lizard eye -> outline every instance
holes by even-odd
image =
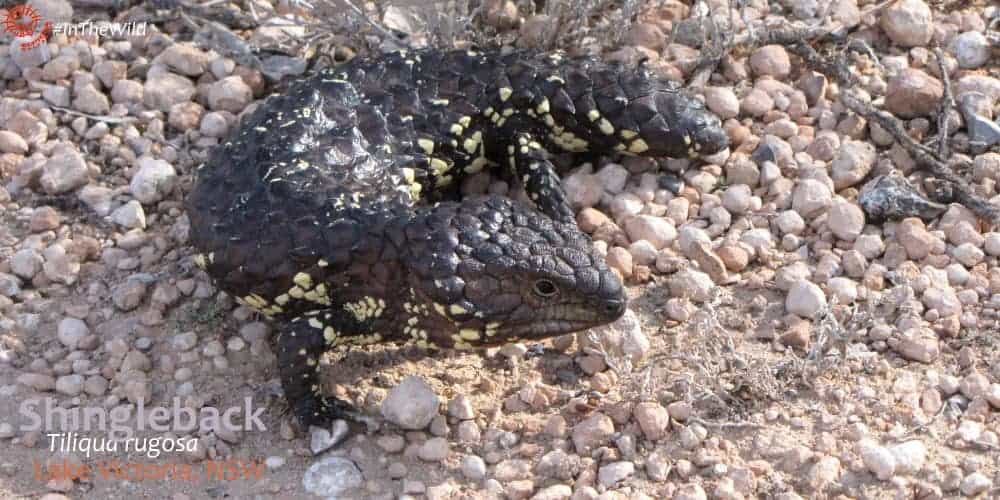
[[[549,280],[545,279],[540,279],[535,282],[533,288],[534,293],[539,296],[547,298],[554,296],[557,292],[557,288],[553,282]]]

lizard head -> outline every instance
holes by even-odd
[[[582,330],[614,321],[625,312],[626,300],[620,278],[606,265],[605,260],[593,247],[591,240],[571,222],[557,222],[524,205],[500,196],[479,196],[452,203],[443,203],[420,213],[408,226],[404,261],[408,272],[409,297],[404,306],[404,331],[417,340],[444,346],[466,347],[496,345],[520,339],[540,339]]]

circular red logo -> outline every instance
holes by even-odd
[[[3,21],[4,29],[17,37],[21,37],[30,36],[34,34],[39,22],[41,22],[41,16],[30,5],[22,4],[8,9]]]

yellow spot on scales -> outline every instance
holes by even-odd
[[[428,155],[433,154],[434,149],[435,145],[433,141],[429,139],[421,138],[417,140],[418,144]]]
[[[498,329],[502,324],[499,322],[491,322],[486,324],[485,328],[485,332],[486,336],[490,337],[496,334]]]
[[[465,173],[473,174],[481,172],[488,162],[484,157],[481,156],[476,158],[468,165],[464,169]]]
[[[502,102],[506,102],[508,98],[512,95],[513,89],[512,89],[508,87],[504,87],[499,89],[499,95]]]
[[[205,255],[201,254],[198,254],[194,256],[194,262],[197,267],[204,270],[207,266]]]
[[[352,313],[359,322],[362,322],[372,318],[378,318],[383,312],[385,307],[385,303],[383,299],[378,299],[368,296],[356,302],[344,304],[344,310]]]
[[[435,158],[430,159],[430,167],[433,172],[438,176],[442,176],[444,174],[450,169],[450,165],[441,159]]]
[[[463,142],[463,147],[467,153],[471,154],[475,153],[479,145],[481,138],[481,132],[478,131],[469,138],[466,138]]]
[[[457,123],[453,124],[452,124],[449,130],[453,135],[460,135],[462,134],[464,130],[463,126]]]
[[[459,337],[464,340],[473,341],[480,339],[480,333],[478,330],[469,328],[464,328],[459,331]]]
[[[402,169],[402,173],[404,178],[408,184],[413,183],[415,176],[415,171],[411,168],[406,167]]]
[[[543,98],[543,100],[536,106],[535,111],[539,114],[547,114],[550,110],[550,106],[549,102],[547,98]]]
[[[444,305],[438,303],[434,303],[433,306],[436,312],[440,315],[446,317],[448,317],[448,315],[444,306]]]
[[[459,119],[458,123],[460,124],[464,127],[469,127],[471,123],[471,117],[469,116],[463,116],[463,117]]]
[[[628,150],[633,153],[638,154],[642,153],[648,150],[649,148],[646,142],[642,138],[638,138],[633,141],[629,144]]]
[[[313,285],[312,279],[310,275],[303,272],[298,272],[293,278],[293,282],[300,287],[305,290],[311,289]]]
[[[614,132],[614,128],[610,122],[606,118],[601,118],[598,124],[599,129],[606,135],[612,135]]]
[[[432,99],[430,102],[435,105],[439,105],[444,106],[448,105],[450,101],[447,99]]]
[[[338,332],[331,327],[327,326],[323,332],[324,338],[328,344],[335,343],[339,335]]]
[[[268,304],[267,300],[256,294],[251,294],[244,297],[243,301],[250,307],[257,310],[264,309]]]
[[[324,327],[323,323],[317,319],[315,318],[310,318],[308,321],[309,326],[310,326],[317,329],[323,329]]]
[[[452,315],[458,315],[463,314],[468,312],[465,308],[457,304],[454,304],[450,305],[449,310]]]
[[[620,132],[621,137],[624,139],[629,140],[637,136],[638,134],[634,131],[626,129],[622,129]]]
[[[601,116],[599,111],[597,110],[590,110],[587,115],[589,119],[589,120],[593,122],[598,120]]]

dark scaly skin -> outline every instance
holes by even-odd
[[[389,54],[322,71],[263,103],[228,140],[213,150],[187,200],[193,244],[202,252],[195,261],[241,303],[279,321],[278,359],[286,397],[301,423],[322,425],[349,412],[345,402],[321,395],[317,373],[321,353],[335,344],[414,341],[425,347],[468,348],[555,336],[611,322],[622,315],[627,304],[621,283],[576,224],[546,150],[587,151],[682,157],[714,153],[728,145],[719,120],[695,100],[639,69],[626,69],[587,59],[565,59],[559,56],[424,50]],[[497,165],[516,175],[537,207],[529,207],[498,196],[458,197],[456,187],[464,176]]]

